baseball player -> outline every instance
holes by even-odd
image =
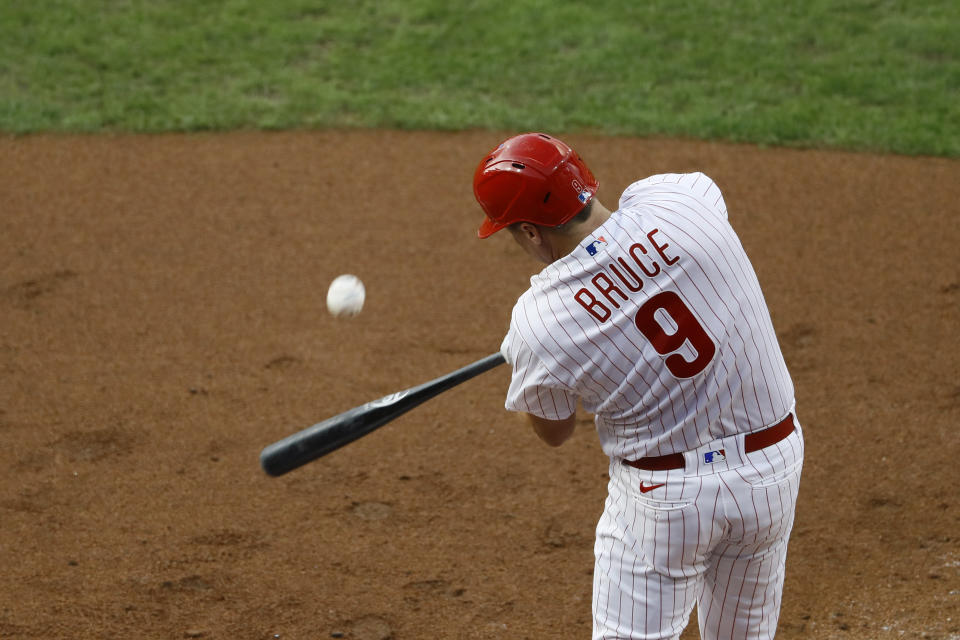
[[[803,440],[794,409],[794,391],[755,272],[727,218],[726,204],[717,185],[703,173],[655,175],[631,184],[621,195],[617,209],[611,212],[597,198],[598,181],[575,151],[555,137],[530,132],[510,138],[484,156],[474,174],[474,193],[486,216],[477,234],[483,239],[506,227],[524,251],[547,265],[518,300],[501,350],[513,369],[505,408],[527,414],[537,436],[552,446],[563,444],[574,431],[577,401],[594,416],[602,448],[610,458],[608,496],[596,531],[593,597],[593,638],[678,638],[696,603],[702,638],[772,638],[777,628],[788,540],[792,526],[803,457]]]

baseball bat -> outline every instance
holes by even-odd
[[[346,445],[366,435],[433,397],[505,362],[504,357],[498,352],[423,384],[369,402],[327,419],[265,447],[260,454],[261,467],[269,476],[280,476]]]

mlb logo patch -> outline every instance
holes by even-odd
[[[599,236],[598,239],[592,242],[586,246],[587,253],[591,256],[595,256],[601,248],[605,247],[608,243],[603,236]]]
[[[721,450],[705,452],[703,455],[705,464],[711,464],[723,461],[725,460],[725,449],[719,449]]]
[[[580,202],[585,204],[590,198],[592,195],[589,190],[583,190],[578,194],[578,199]]]

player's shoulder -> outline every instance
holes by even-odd
[[[692,196],[709,206],[718,209],[726,218],[726,206],[721,192],[715,181],[709,176],[702,172],[692,172],[690,173],[668,173],[653,175],[635,182],[626,188],[621,196],[619,204],[620,208],[641,205],[645,202],[660,199],[669,194]]]
[[[562,293],[575,284],[576,279],[569,266],[563,267],[564,258],[549,265],[540,272],[531,277],[529,288],[520,295],[513,308],[512,319],[514,324],[532,329],[550,327],[555,327],[559,321],[559,309],[563,307]]]
[[[620,199],[647,192],[652,193],[671,191],[690,191],[703,193],[717,186],[715,182],[710,176],[702,172],[692,172],[688,173],[666,173],[653,175],[636,181],[627,187]]]
[[[534,309],[543,303],[546,298],[556,291],[556,286],[560,280],[560,275],[555,265],[550,265],[537,274],[533,275],[530,279],[530,287],[520,295],[514,307],[514,314],[520,313]]]

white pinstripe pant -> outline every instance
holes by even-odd
[[[773,638],[778,623],[788,539],[792,527],[803,458],[803,436],[797,423],[797,429],[785,440],[750,454],[743,453],[743,436],[728,437],[686,454],[686,469],[653,472],[634,469],[617,461],[611,461],[608,499],[596,531],[594,583],[594,639],[648,639],[679,638],[696,602],[701,635],[704,640]],[[726,460],[706,465],[703,453],[724,449]]]

